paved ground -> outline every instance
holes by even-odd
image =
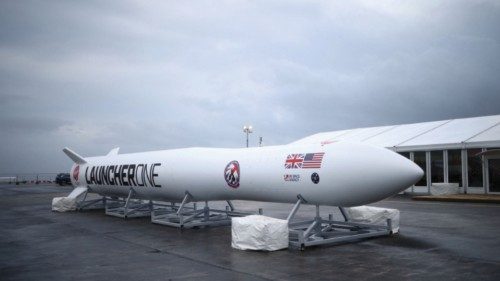
[[[310,248],[303,252],[285,250],[271,253],[238,251],[230,248],[230,227],[221,227],[206,229],[180,230],[150,223],[148,219],[133,219],[125,220],[104,215],[103,210],[80,213],[54,213],[49,210],[52,197],[68,193],[72,189],[49,186],[0,186],[0,280],[240,280],[437,280],[500,280],[500,205],[459,203],[419,202],[400,197],[387,199],[374,205],[401,209],[401,233],[395,236],[336,246]],[[235,206],[249,209],[264,208],[265,214],[284,218],[291,208],[290,204],[275,204],[252,202],[235,202]],[[301,211],[300,216],[314,215],[314,208],[308,206]]]

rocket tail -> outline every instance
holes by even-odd
[[[63,150],[64,153],[73,161],[77,164],[84,164],[88,162],[81,156],[75,152],[70,149],[66,147]]]

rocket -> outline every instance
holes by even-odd
[[[362,205],[378,201],[404,190],[417,182],[424,175],[422,169],[408,159],[390,150],[358,143],[336,142],[314,145],[287,145],[237,149],[221,148],[188,148],[126,154],[120,154],[117,147],[104,156],[92,157],[83,157],[68,148],[63,149],[64,153],[75,162],[70,172],[73,185],[77,187],[86,187],[91,192],[106,196],[126,197],[132,189],[134,198],[170,202],[181,202],[188,192],[194,201],[233,200],[247,200],[273,202],[296,203],[298,195],[309,204],[349,207]]]

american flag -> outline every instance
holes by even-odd
[[[285,163],[285,169],[298,169],[302,168],[303,163],[304,159],[304,154],[291,154],[287,156]]]
[[[321,153],[306,153],[302,163],[302,168],[306,169],[321,168],[322,160],[325,153],[321,152]]]

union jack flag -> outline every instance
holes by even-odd
[[[302,168],[303,163],[304,159],[304,154],[291,154],[287,156],[284,167],[286,168],[284,169],[298,169]]]

